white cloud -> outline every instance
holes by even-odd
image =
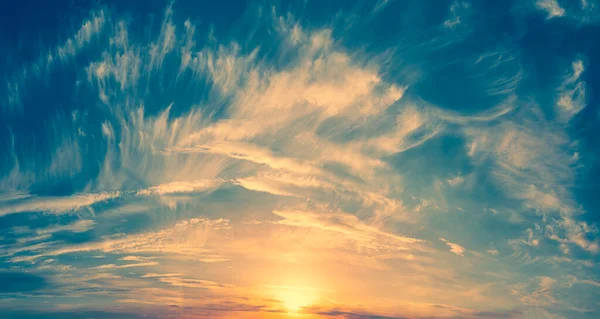
[[[159,264],[158,262],[140,262],[142,263],[125,264],[121,265],[109,264],[101,265],[93,268],[96,269],[120,269],[127,268],[140,267],[144,267],[155,266]]]
[[[490,249],[485,252],[488,252],[490,254],[495,256],[499,254],[498,250],[494,249]]]
[[[118,260],[128,261],[145,262],[149,261],[152,258],[137,256],[126,256],[121,258]]]
[[[557,301],[554,297],[553,289],[557,283],[555,279],[545,276],[541,276],[536,278],[538,282],[538,288],[528,295],[523,296],[520,300],[526,304],[537,306],[545,306],[557,303]]]
[[[462,184],[464,182],[464,178],[460,176],[457,176],[453,178],[447,180],[448,184],[451,184],[449,185],[454,186]]]
[[[228,228],[229,221],[222,219],[209,220],[205,219],[193,218],[188,220],[180,222],[169,228],[162,229],[155,232],[149,232],[118,237],[101,241],[82,244],[65,246],[61,248],[51,249],[45,249],[42,254],[29,256],[17,257],[12,258],[13,262],[29,261],[44,257],[55,256],[72,253],[83,252],[98,251],[116,253],[146,253],[167,252],[174,255],[188,255],[199,261],[213,262],[226,260],[226,258],[221,257],[210,252],[210,250],[203,248],[207,232],[211,230],[219,230]]]
[[[154,43],[148,55],[127,37],[126,23],[117,22],[110,39],[111,46],[103,55],[101,60],[93,63],[87,68],[88,82],[98,89],[100,97],[119,120],[104,123],[101,128],[109,146],[99,178],[89,185],[89,190],[126,189],[133,191],[123,171],[137,176],[144,185],[155,185],[138,191],[139,194],[165,194],[171,191],[199,191],[221,186],[219,182],[209,185],[192,185],[199,181],[217,181],[221,177],[250,189],[282,195],[291,195],[308,198],[315,188],[338,188],[364,199],[368,189],[384,197],[392,187],[399,188],[396,175],[379,157],[420,145],[438,132],[436,128],[422,127],[425,117],[413,108],[408,108],[397,118],[397,125],[378,126],[387,131],[366,141],[357,140],[344,145],[327,139],[334,132],[316,133],[327,119],[335,118],[344,121],[338,128],[366,126],[365,118],[386,119],[384,111],[401,99],[406,87],[386,82],[380,76],[376,59],[362,59],[358,56],[351,56],[333,40],[330,30],[307,32],[293,22],[285,21],[278,32],[286,39],[280,46],[296,52],[298,57],[282,68],[276,70],[257,58],[258,48],[244,52],[236,42],[214,48],[209,46],[194,52],[194,26],[188,21],[184,22],[185,38],[172,33],[177,29],[168,10],[159,37]],[[195,80],[206,79],[212,82],[212,96],[220,102],[227,96],[227,118],[216,121],[197,110],[175,117],[170,116],[172,104],[157,116],[148,116],[141,106],[145,101],[132,90],[140,83],[140,73],[154,74],[163,57],[161,47],[181,59],[178,77],[190,72]],[[340,163],[369,184],[363,186],[354,179],[334,173],[323,167]],[[376,214],[395,215],[388,204],[378,205]],[[129,96],[126,103],[114,103],[119,96],[116,92]],[[419,130],[432,131],[428,134],[408,136]],[[180,53],[172,49],[171,45],[182,48]],[[264,173],[254,175],[257,169]]]
[[[576,283],[585,284],[591,285],[596,287],[600,287],[600,282],[594,280],[586,279],[584,280],[577,280]]]
[[[419,239],[397,235],[392,233],[386,232],[378,228],[365,223],[353,215],[341,212],[317,212],[305,210],[277,210],[272,212],[283,219],[278,221],[277,224],[297,227],[318,229],[324,231],[337,233],[359,244],[365,248],[378,250],[379,249],[402,250],[421,249],[423,241]]]
[[[69,138],[65,138],[61,144],[55,149],[48,171],[53,176],[73,176],[82,170],[82,160],[79,147],[77,140]]]
[[[465,249],[465,248],[455,243],[450,242],[444,238],[438,238],[442,241],[449,247],[451,252],[459,256],[464,257]]]
[[[278,183],[263,179],[264,178],[250,177],[245,178],[241,178],[236,181],[236,184],[250,190],[284,196],[292,196],[292,193],[288,192],[282,187]]]
[[[448,28],[454,28],[462,23],[461,16],[469,9],[470,5],[468,2],[457,0],[452,3],[450,7],[450,11],[448,19],[444,21],[444,26]]]
[[[536,2],[536,6],[547,13],[547,19],[550,19],[556,17],[561,17],[565,15],[565,11],[560,5],[557,0],[539,0]]]
[[[222,183],[222,181],[208,180],[196,180],[192,181],[178,181],[159,185],[150,187],[149,188],[137,191],[136,195],[163,195],[181,193],[200,192],[215,188]]]
[[[104,11],[99,11],[94,13],[91,19],[88,19],[83,22],[79,30],[77,31],[72,39],[68,39],[63,45],[58,47],[56,51],[59,58],[63,60],[74,56],[91,41],[93,37],[98,35],[102,30],[106,21]]]
[[[142,276],[140,277],[145,278],[151,278],[172,277],[176,277],[183,276],[182,274],[178,273],[171,273],[161,274],[153,273],[149,273]]]
[[[575,245],[582,249],[596,254],[600,249],[600,245],[596,236],[598,235],[599,231],[596,225],[590,225],[584,221],[578,221],[567,215],[546,226],[545,232],[549,239],[553,240],[561,244],[561,248],[563,253],[567,254],[571,251],[568,245]]]
[[[519,119],[517,123],[507,121],[489,128],[473,130],[467,129],[466,133],[472,140],[468,153],[478,162],[487,159],[493,160],[493,164],[490,170],[491,175],[508,196],[523,201],[525,207],[545,212],[562,213],[575,212],[577,208],[571,194],[563,185],[570,185],[575,177],[573,167],[574,160],[573,153],[568,136],[561,127],[553,127],[551,123],[546,122],[541,118],[538,107],[532,106],[521,109],[517,115]]]
[[[93,228],[95,222],[92,220],[79,220],[75,222],[70,224],[56,226],[52,226],[35,231],[38,234],[49,234],[62,231],[68,231],[78,233],[85,232]]]
[[[233,288],[233,285],[217,283],[217,282],[207,280],[186,278],[182,278],[178,276],[159,276],[159,281],[169,284],[176,287],[193,288],[210,289],[214,289]]]
[[[150,60],[149,63],[149,69],[159,69],[163,64],[166,55],[172,51],[177,43],[177,39],[175,31],[176,28],[172,21],[172,7],[168,7],[165,13],[165,16],[163,20],[157,42],[150,44],[149,49]]]
[[[234,143],[230,142],[222,143],[210,145],[198,145],[194,147],[184,148],[175,148],[167,149],[167,151],[186,153],[209,153],[223,155],[236,159],[249,161],[259,164],[263,164],[277,170],[281,169],[302,174],[318,173],[319,169],[307,163],[297,160],[293,158],[277,156],[272,153],[269,149],[255,145],[244,143]]]
[[[373,10],[374,13],[381,10],[385,9],[385,7],[389,4],[390,0],[378,0]]]
[[[586,84],[580,79],[581,75],[584,71],[584,66],[583,61],[578,59],[572,62],[572,71],[564,79],[562,84],[558,89],[558,94],[556,102],[556,107],[559,120],[567,122],[584,109],[586,105]]]
[[[45,197],[29,196],[25,199],[14,200],[10,201],[5,201],[0,209],[0,216],[14,213],[29,212],[46,212],[56,214],[71,212],[91,205],[117,197],[120,193],[91,193],[89,194],[85,194],[57,197]]]

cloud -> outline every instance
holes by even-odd
[[[322,316],[333,317],[341,317],[351,319],[406,319],[406,317],[387,316],[383,316],[374,314],[364,313],[353,312],[338,310],[321,310],[319,311],[315,311],[314,314]]]
[[[450,186],[455,186],[463,183],[464,182],[464,178],[460,176],[457,176],[453,178],[447,180],[448,184],[452,185]]]
[[[153,186],[136,192],[137,195],[163,195],[181,193],[199,192],[214,188],[218,185],[218,181],[204,180],[198,180],[194,181],[179,181]]]
[[[169,284],[175,287],[193,288],[208,289],[213,289],[232,288],[232,285],[222,284],[213,281],[197,279],[183,278],[176,276],[164,276],[159,278],[159,281]]]
[[[149,69],[156,69],[162,66],[166,55],[173,50],[177,41],[175,30],[176,28],[172,22],[172,8],[170,5],[166,10],[165,15],[161,27],[157,42],[151,43],[149,47],[150,62]]]
[[[36,130],[41,129],[43,136],[40,140],[41,146],[39,150],[33,151],[27,149],[24,144],[32,142],[22,135],[12,131],[19,131],[19,128],[12,128],[8,125],[9,130],[6,136],[10,141],[6,146],[7,161],[0,174],[0,190],[4,193],[21,193],[28,192],[32,188],[40,189],[40,184],[55,183],[68,179],[73,179],[80,173],[84,166],[82,154],[83,150],[79,144],[80,140],[75,132],[69,128],[73,124],[67,117],[57,114],[49,121],[36,126]],[[46,145],[53,145],[46,149]]]
[[[516,318],[520,318],[521,312],[516,310],[508,311],[479,311],[439,304],[426,304],[412,303],[404,305],[413,309],[414,315],[408,315],[380,314],[367,310],[357,309],[353,310],[336,308],[326,309],[315,307],[307,309],[308,313],[324,316],[337,318],[338,317],[356,319],[397,319],[414,318],[418,319],[433,318],[437,316],[466,319],[503,318],[509,319]],[[432,315],[426,314],[426,312],[418,312],[419,308],[427,308],[432,311]]]
[[[485,251],[492,255],[494,255],[494,256],[499,254],[498,250],[494,249],[490,249],[490,250]]]
[[[565,9],[563,9],[560,5],[557,0],[539,0],[536,2],[536,6],[541,10],[545,11],[547,14],[547,19],[551,19],[557,17],[561,17],[565,15]]]
[[[325,212],[315,212],[303,210],[279,210],[272,212],[283,219],[277,222],[280,224],[297,227],[306,227],[339,233],[368,247],[373,247],[386,248],[393,250],[409,250],[413,248],[411,244],[416,244],[424,242],[418,239],[396,235],[382,231],[375,227],[367,225],[361,221],[355,216],[349,214],[338,212],[333,212],[329,213]]]
[[[577,283],[584,284],[586,284],[591,285],[596,287],[600,287],[600,282],[592,280],[586,279],[588,280],[578,280]]]
[[[598,23],[598,12],[599,8],[597,2],[585,0],[575,1],[551,0],[540,0],[536,2],[536,8],[542,11],[547,15],[547,19],[558,18],[565,19],[565,23],[574,24],[579,26],[588,25],[594,25]]]
[[[548,238],[557,242],[560,243],[561,250],[567,255],[570,251],[569,244],[577,246],[582,249],[596,254],[599,250],[599,245],[597,235],[599,231],[596,225],[590,225],[584,221],[577,221],[568,216],[564,216],[554,224],[547,225],[545,231]]]
[[[319,170],[306,163],[291,158],[274,156],[270,150],[251,144],[239,143],[220,143],[215,145],[200,145],[190,148],[176,148],[166,150],[185,153],[209,153],[225,155],[234,159],[245,160],[259,164],[263,164],[277,170],[281,169],[302,174],[313,173]]]
[[[538,288],[529,295],[522,297],[521,300],[525,303],[530,305],[541,306],[557,303],[557,301],[553,295],[553,287],[556,285],[557,281],[549,277],[542,276],[537,278],[539,284]]]
[[[578,142],[575,117],[586,107],[592,87],[583,81],[587,66],[582,54],[546,93],[530,66],[519,59],[529,53],[506,35],[502,47],[487,51],[476,36],[495,36],[497,24],[493,19],[472,19],[483,6],[454,0],[447,15],[419,16],[421,3],[402,4],[402,10],[391,9],[392,1],[379,1],[367,22],[339,13],[330,24],[311,23],[310,18],[253,6],[230,34],[216,28],[205,30],[174,13],[177,3],[170,5],[156,26],[142,15],[132,19],[114,9],[91,14],[74,36],[45,53],[39,67],[73,73],[72,100],[56,99],[75,110],[65,109],[68,119],[39,117],[49,127],[32,132],[36,143],[50,130],[56,137],[44,139],[48,152],[42,156],[21,151],[24,133],[18,130],[10,136],[7,170],[0,180],[0,216],[11,229],[1,236],[6,264],[47,274],[62,287],[49,292],[64,300],[96,301],[108,308],[115,299],[124,310],[141,303],[153,311],[171,305],[175,317],[227,316],[236,311],[279,315],[285,302],[256,287],[264,287],[266,273],[273,289],[286,289],[300,280],[336,307],[317,309],[315,314],[354,318],[427,318],[433,316],[460,318],[506,318],[553,314],[522,309],[522,305],[550,308],[575,302],[562,289],[558,270],[566,274],[591,269],[599,247],[595,222],[585,221],[576,188],[584,150]],[[8,84],[10,105],[23,103],[25,83],[36,83],[27,68]],[[568,15],[556,1],[539,1],[537,6],[552,18]],[[392,11],[399,27],[380,32],[377,22]],[[444,96],[444,91],[462,91],[459,106],[431,96]],[[366,46],[356,29],[377,34]],[[527,283],[531,266],[545,275]],[[52,91],[62,84],[51,76],[46,84]],[[352,303],[382,312],[378,314],[351,308]],[[431,93],[420,85],[428,78],[435,83]],[[552,103],[536,105],[538,96],[549,96]],[[53,234],[70,231],[76,240]],[[449,68],[448,82],[437,71]],[[586,276],[587,284],[595,287],[595,276]],[[447,246],[432,247],[436,237]],[[459,238],[464,247],[445,238]]]
[[[90,19],[84,21],[79,29],[72,38],[67,39],[64,44],[56,48],[56,55],[63,61],[74,56],[91,41],[92,37],[97,36],[102,30],[106,22],[104,11],[95,12]],[[53,59],[49,54],[49,60]]]
[[[128,261],[145,262],[149,260],[149,258],[138,256],[126,256],[119,259],[120,260]]]
[[[58,146],[54,152],[48,171],[53,176],[61,176],[63,175],[72,176],[81,171],[82,165],[81,152],[79,148],[79,144],[74,140],[69,138],[65,138],[61,145]]]
[[[462,22],[461,17],[462,13],[463,14],[469,9],[470,5],[468,2],[462,1],[455,1],[451,4],[450,8],[450,12],[449,16],[451,16],[446,20],[444,22],[444,26],[448,28],[454,28]]]
[[[168,274],[161,274],[149,273],[142,276],[140,277],[144,278],[148,278],[163,277],[174,277],[181,276],[183,275],[178,273]]]
[[[582,60],[579,59],[572,62],[572,71],[564,79],[558,90],[556,106],[559,119],[564,122],[567,122],[584,109],[586,105],[586,83],[579,79],[584,71],[584,65]]]
[[[556,319],[564,319],[566,318],[562,316],[554,313],[549,312],[548,310],[538,308],[536,309],[528,309],[523,312],[522,317],[522,318],[531,319],[539,318]]]
[[[68,231],[78,233],[85,232],[93,228],[95,222],[92,220],[78,220],[75,222],[70,224],[53,226],[48,227],[37,230],[36,229],[36,233],[42,235],[46,234],[50,234],[63,231]]]
[[[29,212],[45,212],[55,214],[59,214],[77,210],[82,208],[87,207],[99,202],[107,201],[120,195],[116,193],[104,193],[86,194],[58,197],[33,196],[29,195],[13,200],[4,201],[3,206],[0,210],[0,216],[16,213]]]
[[[106,23],[106,13],[102,10],[91,12],[89,18],[83,20],[78,30],[62,44],[48,50],[41,54],[31,63],[24,66],[12,76],[10,80],[6,81],[6,87],[7,95],[2,104],[5,110],[9,111],[16,110],[21,110],[23,107],[23,98],[26,97],[31,85],[31,79],[39,79],[55,70],[58,61],[65,63],[70,59],[79,54],[81,50],[85,47],[96,37],[101,33]]]
[[[97,269],[119,269],[137,267],[142,267],[155,266],[159,264],[158,262],[143,262],[139,263],[125,264],[120,265],[110,264],[106,264],[94,267],[92,268]]]
[[[524,212],[531,210],[541,215],[541,221],[551,231],[545,231],[543,227],[535,226],[523,233],[529,238],[519,241],[529,246],[538,246],[541,237],[546,237],[562,244],[560,250],[567,254],[569,245],[576,245],[592,252],[596,250],[595,240],[583,240],[583,233],[593,234],[594,232],[574,230],[586,228],[584,225],[576,226],[579,222],[573,221],[573,216],[583,213],[581,207],[577,204],[569,185],[573,185],[576,175],[577,155],[577,143],[571,143],[568,135],[563,126],[543,120],[538,106],[529,106],[518,111],[520,119],[513,122],[506,122],[488,129],[483,133],[473,139],[469,147],[469,155],[478,160],[491,159],[495,164],[491,166],[490,173],[502,190],[511,198],[521,201]],[[542,136],[539,131],[548,132]],[[571,222],[561,222],[566,219]],[[491,154],[490,158],[486,154]]]
[[[99,251],[107,253],[152,253],[167,252],[174,255],[187,255],[199,261],[214,262],[223,261],[227,259],[209,252],[211,251],[202,247],[206,239],[206,232],[212,229],[222,229],[228,225],[228,221],[223,219],[213,220],[194,218],[188,220],[182,221],[171,227],[154,232],[127,235],[95,242],[81,244],[69,245],[58,248],[50,249],[44,249],[42,253],[37,255],[20,256],[12,257],[13,262],[30,261],[45,257],[84,252]],[[147,265],[154,262],[149,262],[144,264]]]
[[[464,257],[465,248],[455,243],[450,242],[447,240],[443,238],[438,238],[442,241],[449,247],[451,252],[459,256]]]

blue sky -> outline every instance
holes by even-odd
[[[600,173],[598,97],[600,66],[600,2],[592,0],[482,1],[229,1],[148,1],[16,2],[4,5],[0,19],[0,111],[0,311],[4,318],[283,318],[597,318],[600,313],[600,292],[597,177]]]

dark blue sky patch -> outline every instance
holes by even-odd
[[[470,159],[465,153],[465,142],[462,138],[454,136],[441,136],[430,139],[421,145],[397,154],[386,160],[404,175],[409,176],[412,182],[411,189],[416,192],[423,187],[427,188],[432,186],[436,180],[442,180],[451,179],[463,174],[469,174],[471,169]]]
[[[0,271],[0,293],[11,293],[20,292],[24,293],[39,290],[45,288],[49,285],[44,277],[28,273],[22,272]]]
[[[39,213],[21,213],[17,214],[10,214],[0,217],[0,229],[3,234],[9,233],[11,228],[15,227],[19,228],[25,227],[33,229],[42,228],[56,221],[56,217],[43,214]]]

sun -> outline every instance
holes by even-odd
[[[309,306],[314,302],[316,297],[313,291],[308,288],[288,286],[281,286],[277,288],[277,296],[289,313],[295,314],[300,313],[303,308]]]
[[[283,293],[281,297],[282,301],[286,308],[291,312],[296,313],[300,311],[304,307],[308,305],[311,301],[309,296],[307,296],[305,291],[297,290],[293,289],[289,289],[289,290]]]

